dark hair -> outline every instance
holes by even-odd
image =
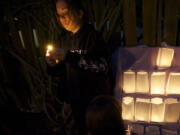
[[[89,105],[86,114],[86,118],[87,130],[93,135],[125,135],[124,124],[123,125],[122,115],[122,111],[121,107],[119,103],[114,97],[110,96],[97,96]]]
[[[56,3],[59,1],[65,1],[63,2],[67,3],[68,6],[71,11],[76,11],[77,13],[78,15],[79,13],[79,11],[82,10],[83,12],[83,19],[82,17],[83,22],[88,22],[88,18],[85,10],[82,4],[81,0],[55,0],[55,4]]]
[[[79,10],[83,10],[84,12],[84,9],[82,5],[81,0],[55,0],[55,3],[59,2],[57,1],[62,1],[66,2],[69,7],[69,8]]]

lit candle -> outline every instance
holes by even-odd
[[[134,101],[132,97],[125,97],[123,98],[122,109],[122,118],[125,120],[133,120],[134,114]]]
[[[165,83],[166,73],[164,72],[153,72],[151,76],[151,94],[164,94],[165,90]]]
[[[156,122],[163,122],[164,120],[164,110],[165,112],[164,108],[164,104],[162,98],[152,98],[151,101],[152,105],[151,120],[151,121]]]
[[[126,71],[128,72],[124,72],[123,77],[123,89],[125,93],[135,93],[135,72],[131,71]]]
[[[53,45],[49,44],[48,43],[46,53],[46,57],[50,57],[51,56],[50,53],[54,48],[53,49]]]
[[[170,67],[173,59],[174,53],[174,49],[166,48],[159,48],[158,53],[158,55],[156,63],[157,67],[162,68],[166,68]]]
[[[137,76],[136,87],[136,92],[139,93],[148,93],[149,91],[148,75],[148,73],[146,72],[137,72]]]
[[[60,60],[56,59],[56,64],[60,62],[58,61]]]
[[[138,98],[136,99],[135,112],[135,119],[138,121],[144,121],[149,122],[150,118],[150,99]]]
[[[179,86],[180,78],[180,73],[170,73],[169,76],[168,80],[166,93],[169,94],[180,94],[180,84]]]
[[[165,101],[165,112],[164,121],[167,122],[178,122],[180,114],[180,102],[176,101],[178,100],[174,98],[167,98]]]

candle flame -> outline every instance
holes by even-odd
[[[56,64],[60,63],[59,62],[58,58],[57,60],[56,58]]]
[[[46,53],[46,57],[48,57],[52,54],[50,53],[54,48],[52,44],[48,44],[47,47]]]
[[[47,50],[52,51],[53,49],[53,45],[49,44],[48,46],[47,44]]]
[[[50,55],[49,51],[47,49],[46,54],[46,56],[49,57]]]

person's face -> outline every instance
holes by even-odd
[[[64,1],[59,1],[56,3],[56,7],[58,19],[63,27],[68,31],[74,32],[79,26],[80,28],[80,24],[78,19],[81,19],[81,17],[77,16],[76,15],[72,13],[68,7],[67,3]]]

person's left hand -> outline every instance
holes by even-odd
[[[80,54],[76,53],[78,52],[73,52],[69,51],[66,53],[65,60],[65,61],[73,65],[78,65],[78,63],[80,59]]]

